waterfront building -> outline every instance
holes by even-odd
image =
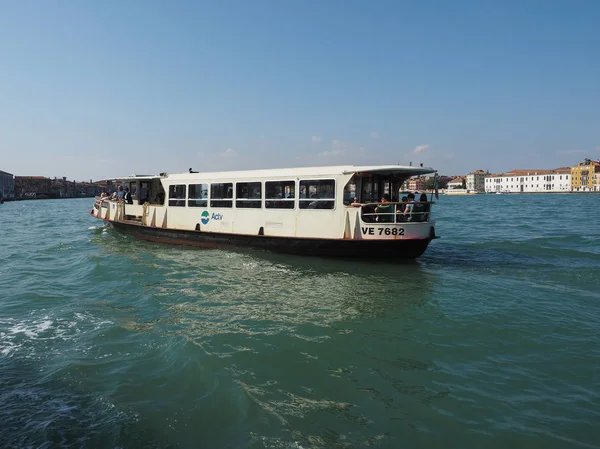
[[[452,180],[448,182],[447,187],[449,190],[462,189],[463,189],[463,183],[467,183],[464,176],[459,176],[452,179]]]
[[[103,188],[100,183],[86,182],[68,181],[66,177],[54,178],[51,182],[51,190],[53,198],[67,198],[90,197],[99,196]]]
[[[485,179],[485,193],[491,193],[499,192],[502,193],[534,193],[567,192],[571,191],[571,170],[568,166],[551,170],[512,170],[504,174],[488,175]]]
[[[466,189],[472,192],[474,191],[478,193],[485,193],[485,179],[489,172],[486,173],[482,170],[478,170],[468,174],[466,177]]]
[[[570,168],[571,180],[571,187],[572,191],[579,192],[600,191],[600,189],[597,183],[595,183],[596,175],[600,170],[600,161],[593,161],[589,159],[585,159],[585,161]]]
[[[425,185],[427,181],[426,177],[419,176],[421,177],[412,178],[408,180],[408,190],[415,191],[420,191],[425,189]]]
[[[37,198],[48,198],[53,197],[51,186],[51,179],[41,176],[14,176],[14,194],[16,199]]]
[[[0,198],[5,199],[14,199],[14,178],[12,174],[0,170]]]

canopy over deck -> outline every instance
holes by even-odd
[[[164,178],[179,180],[189,180],[201,178],[205,180],[220,179],[230,179],[234,178],[243,179],[254,178],[267,179],[271,177],[295,177],[299,176],[304,177],[314,176],[341,175],[350,175],[356,173],[375,173],[381,175],[391,175],[395,174],[408,177],[434,173],[434,169],[430,167],[420,167],[395,165],[363,166],[344,165],[340,166],[326,166],[271,169],[249,170],[214,172],[199,172],[174,174],[146,175],[132,175],[108,179],[111,181],[127,181],[148,180]]]

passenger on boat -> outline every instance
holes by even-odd
[[[148,202],[148,189],[146,185],[142,185],[141,189],[140,190],[140,204],[144,204],[144,203]]]
[[[100,199],[104,199],[109,197],[109,196],[108,192],[104,189],[101,194],[100,197]]]
[[[409,203],[405,209],[404,216],[407,217],[407,221],[412,222],[418,222],[425,221],[424,210],[425,205],[420,202],[415,201],[415,196],[412,192],[408,196]],[[426,202],[426,196],[425,199]]]
[[[427,221],[429,214],[431,206],[427,201],[427,195],[424,193],[422,193],[419,200],[422,204],[423,208],[422,219],[421,221]]]
[[[400,205],[399,210],[402,213],[404,213],[405,210],[407,205],[406,203],[408,202],[407,196],[403,196],[401,199],[401,202],[404,203]]]
[[[406,196],[401,197],[401,202],[396,209],[396,222],[406,222],[408,217],[404,215],[406,209],[408,205],[408,200]]]
[[[415,200],[415,196],[413,193],[409,193],[406,198],[407,204],[406,204],[404,209],[403,214],[406,219],[406,221],[411,221],[410,218],[414,205]]]
[[[116,191],[114,192],[113,192],[110,198],[110,200],[117,200],[118,194],[118,192]]]
[[[389,204],[390,202],[390,198],[388,194],[383,194],[380,201],[382,203],[375,208],[375,212],[379,214],[377,217],[377,221],[380,223],[390,223],[394,222],[395,207],[393,204]]]
[[[124,192],[123,187],[121,184],[118,188],[117,199],[118,200],[124,199],[123,198]]]
[[[126,204],[133,204],[133,200],[129,189],[130,188],[126,187],[124,193],[123,198]]]

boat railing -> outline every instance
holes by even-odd
[[[373,223],[387,224],[411,222],[429,222],[431,211],[431,206],[436,203],[431,201],[416,202],[408,202],[364,203],[356,206],[360,206],[361,210],[361,218],[364,222]]]

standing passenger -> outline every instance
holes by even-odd
[[[123,197],[124,200],[126,204],[133,204],[132,196],[128,187],[126,187],[125,190]]]

